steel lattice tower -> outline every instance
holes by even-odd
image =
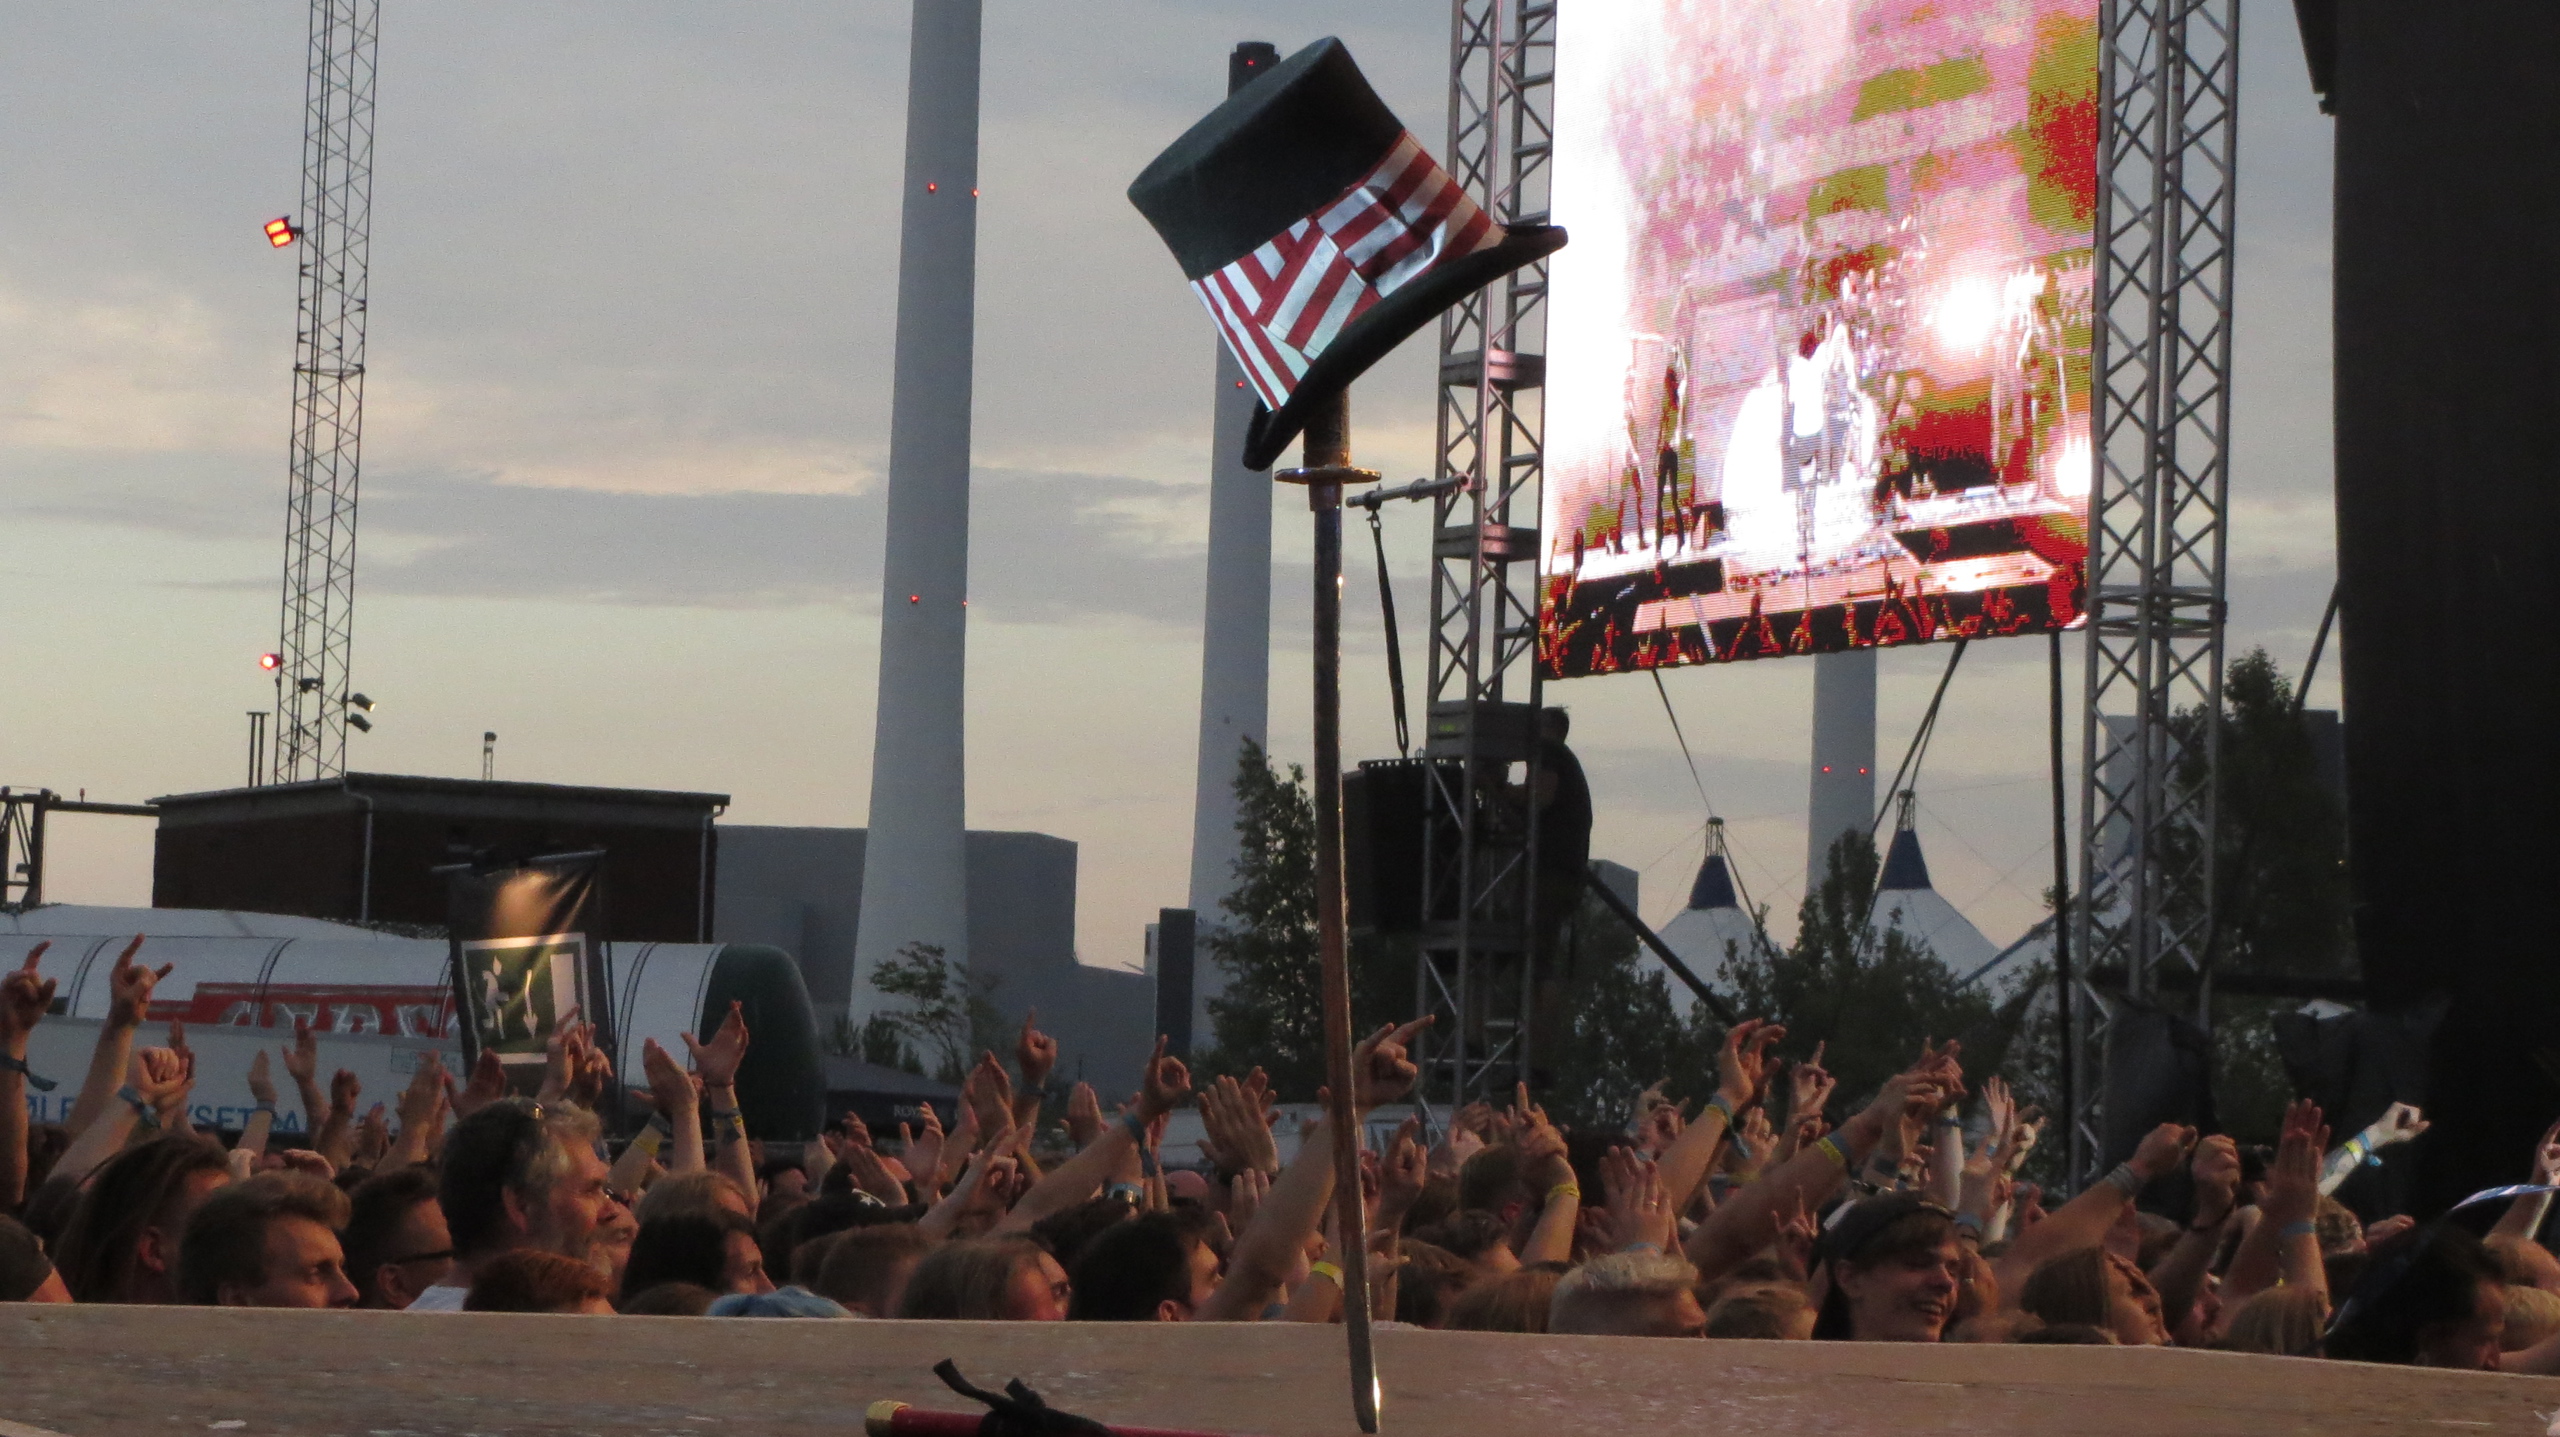
[[[297,241],[301,248],[285,564],[282,592],[273,782],[332,777],[344,771],[354,597],[354,571],[365,357],[365,329],[379,0],[313,0],[306,93],[305,152]]]
[[[1530,935],[1535,931],[1534,832],[1500,795],[1509,764],[1535,762],[1537,493],[1543,467],[1543,351],[1548,264],[1542,259],[1471,295],[1441,320],[1437,477],[1465,476],[1465,486],[1435,496],[1426,752],[1432,764],[1418,1008],[1440,1019],[1424,1036],[1424,1100],[1461,1103],[1529,1077]],[[1542,224],[1548,211],[1556,8],[1552,0],[1454,0],[1448,170],[1499,222]],[[1529,525],[1514,527],[1515,510],[1525,510]]]
[[[2108,1142],[2107,1054],[2120,1002],[2153,1003],[2171,973],[2192,980],[2199,1022],[2209,1017],[2219,723],[2202,725],[2203,753],[2178,752],[2171,721],[2180,706],[2221,711],[2237,136],[2238,0],[2107,0],[2102,12],[2093,401],[2097,460],[2092,493],[2080,877],[2073,946],[2084,965],[2065,991],[2074,1018],[2076,1103],[2067,1134],[2071,1186],[2097,1176]]]

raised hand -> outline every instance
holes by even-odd
[[[1247,1170],[1238,1174],[1231,1182],[1228,1215],[1231,1227],[1240,1233],[1246,1230],[1268,1194],[1271,1180],[1267,1175],[1255,1170]]]
[[[353,1150],[354,1161],[360,1164],[370,1165],[378,1163],[389,1151],[391,1142],[387,1112],[384,1105],[378,1102],[368,1110],[358,1127]]]
[[[2163,1123],[2142,1138],[2129,1162],[2136,1176],[2148,1183],[2175,1171],[2197,1139],[2195,1129],[2175,1123]]]
[[[2286,1109],[2275,1159],[2269,1166],[2262,1220],[2283,1225],[2312,1219],[2316,1209],[2321,1164],[2328,1145],[2329,1131],[2319,1107],[2309,1100],[2297,1100]]]
[[[1036,1093],[1042,1091],[1057,1061],[1058,1047],[1055,1039],[1036,1028],[1037,1009],[1032,1009],[1026,1013],[1017,1042],[1016,1061],[1026,1092]]]
[[[38,963],[50,945],[47,941],[37,943],[27,954],[21,967],[0,978],[0,1042],[9,1043],[11,1056],[21,1056],[16,1047],[48,1012],[56,994],[57,981],[38,977]]]
[[[963,1083],[963,1099],[975,1109],[982,1130],[992,1130],[1000,1116],[1008,1123],[1012,1121],[1013,1091],[1010,1077],[991,1051],[984,1054]]]
[[[1088,1146],[1102,1134],[1104,1124],[1097,1091],[1088,1083],[1078,1081],[1070,1091],[1066,1107],[1065,1126],[1072,1143],[1079,1149]]]
[[[494,1051],[484,1049],[475,1061],[467,1083],[454,1089],[448,1080],[448,1100],[457,1118],[465,1118],[506,1096],[507,1080],[502,1061]]]
[[[579,1020],[581,1010],[574,1006],[559,1017],[545,1043],[546,1060],[544,1076],[536,1096],[536,1101],[543,1104],[555,1103],[568,1097],[578,1075],[587,1041],[587,1027]]]
[[[1789,1117],[1793,1118],[1823,1112],[1838,1082],[1822,1065],[1822,1059],[1827,1048],[1827,1042],[1819,1042],[1811,1058],[1793,1065],[1789,1074],[1790,1086]]]
[[[2408,1103],[2394,1102],[2365,1131],[2371,1145],[2376,1148],[2411,1141],[2425,1132],[2431,1125],[2422,1115],[2419,1108]]]
[[[592,1027],[588,1039],[583,1043],[573,1072],[568,1094],[570,1101],[591,1109],[597,1106],[604,1092],[609,1089],[613,1076],[613,1067],[610,1057],[592,1043]]]
[[[1191,1097],[1191,1079],[1186,1065],[1180,1059],[1167,1056],[1168,1039],[1160,1035],[1147,1063],[1136,1109],[1142,1121],[1152,1124]]]
[[[1412,1090],[1420,1072],[1408,1055],[1413,1038],[1433,1021],[1429,1015],[1401,1026],[1387,1025],[1357,1046],[1352,1057],[1354,1111],[1365,1112],[1381,1105],[1401,1100]]]
[[[306,1019],[298,1016],[294,1019],[294,1038],[291,1046],[283,1050],[283,1064],[289,1077],[294,1081],[305,1108],[306,1131],[315,1135],[330,1116],[330,1108],[318,1084],[318,1045],[316,1036]]]
[[[334,1073],[330,1086],[330,1096],[333,1110],[352,1114],[363,1090],[360,1080],[352,1071],[341,1069]]]
[[[157,1047],[135,1050],[128,1064],[128,1083],[165,1123],[168,1112],[175,1107],[183,1107],[193,1076],[177,1053]]]
[[[174,964],[163,964],[156,970],[132,961],[145,944],[143,935],[136,935],[117,957],[109,975],[111,1003],[107,1027],[137,1028],[146,1015],[155,986],[172,971]]]
[[[647,1085],[645,1089],[634,1089],[644,1102],[680,1127],[686,1114],[699,1114],[699,1096],[695,1080],[678,1066],[670,1054],[653,1038],[645,1038],[643,1045],[643,1076]]]
[[[1635,1137],[1637,1147],[1648,1156],[1657,1158],[1675,1142],[1686,1128],[1685,1105],[1665,1101],[1657,1103],[1646,1109],[1636,1128]]]
[[[1380,1191],[1375,1227],[1382,1232],[1398,1230],[1420,1196],[1428,1180],[1428,1154],[1420,1139],[1420,1121],[1410,1117],[1400,1126],[1379,1165]]]
[[[1769,1048],[1787,1035],[1784,1026],[1757,1019],[1748,1019],[1729,1028],[1718,1054],[1718,1092],[1736,1113],[1760,1099],[1774,1067],[1768,1057]]]
[[[1646,1244],[1668,1252],[1675,1233],[1675,1216],[1654,1160],[1628,1147],[1611,1147],[1603,1157],[1601,1165],[1610,1243],[1617,1251]]]
[[[422,1132],[434,1122],[444,1100],[445,1073],[441,1054],[430,1052],[418,1063],[398,1100],[398,1116],[404,1138],[414,1129]]]
[[[1805,1281],[1820,1233],[1819,1223],[1806,1208],[1803,1193],[1791,1193],[1789,1201],[1773,1208],[1773,1247],[1780,1265],[1791,1281]]]
[[[682,1034],[697,1073],[707,1088],[733,1087],[737,1071],[749,1044],[749,1035],[742,1011],[742,1002],[733,999],[729,1012],[709,1043],[702,1043],[691,1034]]]
[[[941,1189],[945,1135],[937,1113],[930,1102],[920,1103],[922,1114],[921,1130],[911,1131],[907,1124],[901,1123],[899,1129],[906,1166],[918,1181],[928,1184],[937,1195]]]
[[[2197,1144],[2189,1166],[2196,1193],[2194,1227],[2216,1227],[2229,1217],[2235,1206],[2242,1175],[2242,1164],[2236,1143],[2230,1136],[2217,1134],[2203,1137]]]
[[[255,1053],[247,1071],[247,1085],[255,1103],[260,1106],[272,1108],[278,1103],[278,1093],[272,1079],[268,1053],[263,1048]]]
[[[2536,1184],[2548,1185],[2560,1180],[2560,1121],[2556,1121],[2542,1136],[2535,1148],[2532,1179]]]

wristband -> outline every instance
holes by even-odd
[[[139,1124],[146,1127],[155,1128],[160,1127],[160,1118],[156,1110],[134,1086],[127,1084],[118,1090],[116,1096],[134,1109]]]
[[[661,1149],[665,1136],[658,1129],[654,1122],[646,1127],[632,1139],[630,1147],[639,1151],[653,1160]]]
[[[2317,1225],[2312,1220],[2304,1219],[2285,1224],[2278,1232],[2279,1239],[2288,1239],[2315,1235]]]
[[[272,1118],[278,1116],[278,1107],[274,1101],[257,1102],[252,1110],[252,1114],[264,1114]]]
[[[8,1071],[20,1074],[31,1088],[39,1092],[49,1092],[58,1088],[58,1082],[35,1075],[26,1059],[0,1054],[0,1071]]]
[[[1710,1095],[1707,1101],[1707,1106],[1723,1114],[1729,1128],[1738,1122],[1738,1113],[1734,1104],[1719,1091]]]
[[[1977,1243],[1982,1239],[1984,1226],[1982,1218],[1970,1212],[1957,1212],[1950,1220],[1959,1233],[1970,1235]]]
[[[1624,1245],[1616,1250],[1623,1253],[1646,1252],[1658,1254],[1662,1252],[1660,1245],[1649,1241],[1639,1241]]]
[[[1546,1203],[1552,1204],[1560,1198],[1570,1198],[1578,1202],[1581,1197],[1581,1191],[1577,1182],[1568,1181],[1553,1186],[1546,1194]]]
[[[2364,1134],[2360,1133],[2344,1143],[2344,1149],[2352,1161],[2367,1166],[2380,1167],[2382,1160]]]
[[[1936,1121],[1936,1126],[1945,1127],[1962,1128],[1962,1119],[1952,1110],[1941,1111]]]
[[[2144,1181],[2135,1171],[2128,1161],[2117,1165],[2102,1180],[2118,1189],[2128,1201],[2133,1200],[2144,1185]]]
[[[1834,1137],[1826,1134],[1815,1143],[1816,1149],[1828,1155],[1845,1173],[1852,1167],[1849,1158]]]
[[[1324,1278],[1340,1288],[1346,1286],[1341,1268],[1336,1264],[1329,1261],[1319,1261],[1310,1265],[1310,1276]]]
[[[1753,1160],[1754,1156],[1747,1142],[1736,1135],[1730,1139],[1730,1144],[1737,1155],[1746,1162]]]

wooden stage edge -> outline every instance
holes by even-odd
[[[0,1306],[0,1425],[67,1437],[224,1432],[245,1437],[513,1437],[517,1434],[856,1434],[866,1405],[883,1398],[957,1408],[928,1370],[946,1356],[986,1388],[1018,1375],[1060,1407],[1107,1421],[1270,1437],[1336,1437],[1353,1433],[1339,1330],[1291,1325],[1012,1324],[291,1312],[18,1304]],[[1378,1338],[1388,1437],[1497,1437],[1589,1432],[1599,1437],[1794,1437],[1929,1432],[2077,1437],[2247,1437],[2478,1433],[2546,1437],[2560,1404],[2560,1380],[2167,1350],[1561,1338],[1385,1329]]]

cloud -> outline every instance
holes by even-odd
[[[725,609],[818,605],[873,611],[879,598],[885,493],[650,493],[522,486],[477,476],[394,474],[378,481],[365,496],[362,583],[365,593],[550,599]],[[1112,615],[1170,624],[1196,623],[1201,546],[1165,536],[1198,526],[1198,495],[1120,477],[983,469],[974,476],[972,606],[985,621],[1054,623]]]

